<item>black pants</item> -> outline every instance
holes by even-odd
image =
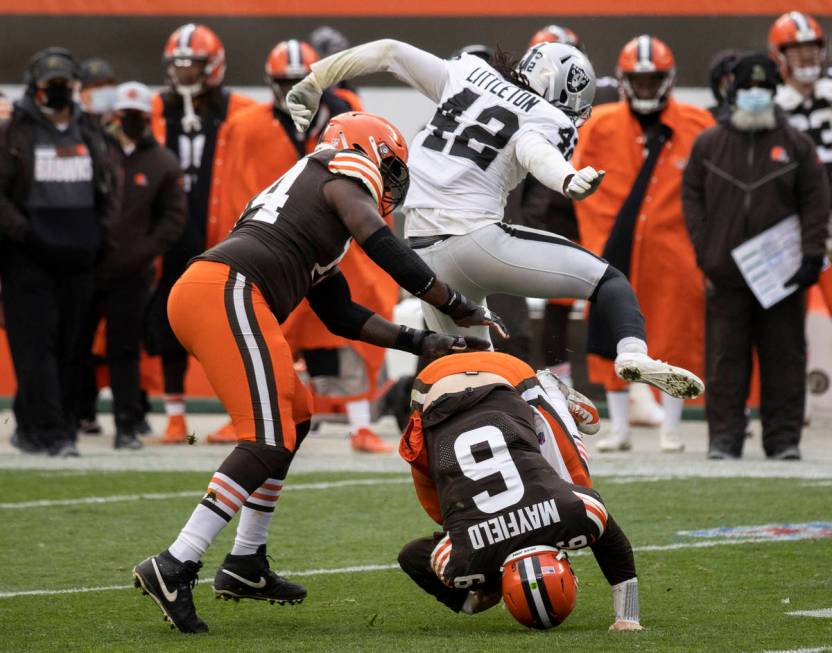
[[[806,362],[805,326],[805,296],[803,292],[795,293],[767,310],[763,310],[749,289],[711,288],[707,293],[706,316],[706,381],[707,395],[706,410],[710,446],[741,456],[745,435],[746,420],[744,411],[749,389],[752,366],[752,349],[756,349],[760,366],[761,388],[760,406],[763,446],[766,453],[771,455],[786,447],[799,445],[804,413]]]
[[[398,558],[399,565],[417,585],[445,605],[456,612],[460,611],[468,595],[469,589],[449,588],[441,582],[432,569],[430,562],[431,553],[445,533],[438,532],[432,537],[421,538],[408,543],[400,552]]]
[[[106,318],[107,361],[113,398],[113,411],[117,426],[121,428],[133,425],[143,413],[141,405],[139,361],[143,319],[150,289],[150,271],[139,271],[107,282],[95,290],[90,309],[84,319],[81,338],[81,345],[85,354],[82,367],[82,377],[79,384],[82,394],[76,414],[87,419],[95,416],[95,404],[98,392],[95,377],[95,369],[100,360],[91,353],[96,330],[101,317]]]
[[[188,253],[181,246],[174,248],[166,254],[163,260],[162,276],[150,301],[147,318],[146,346],[149,354],[160,355],[162,360],[164,390],[165,394],[184,394],[184,382],[188,360],[187,352],[178,341],[170,326],[167,314],[167,304],[171,289],[181,275],[186,270],[189,260],[200,252]]]
[[[78,340],[82,317],[87,311],[93,288],[93,271],[47,267],[18,247],[6,246],[0,255],[0,278],[2,282],[7,335],[18,385],[16,410],[28,436],[47,446],[75,438],[73,410],[81,357]]]

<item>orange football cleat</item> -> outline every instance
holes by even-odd
[[[232,421],[228,421],[225,425],[213,433],[209,434],[206,438],[206,442],[210,444],[236,444],[237,440],[236,432]]]
[[[168,423],[164,435],[159,441],[160,444],[185,444],[187,440],[187,427],[184,415],[171,415],[168,419]]]
[[[370,429],[366,428],[360,428],[356,433],[352,434],[350,438],[352,449],[358,451],[369,453],[391,453],[392,447]]]

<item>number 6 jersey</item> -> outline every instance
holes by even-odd
[[[510,553],[531,545],[546,545],[569,549],[583,548],[593,543],[605,533],[608,516],[603,503],[595,491],[563,481],[541,454],[535,429],[532,409],[514,388],[503,385],[487,385],[443,396],[422,415],[422,427],[428,455],[430,476],[436,486],[445,530],[449,533],[446,555],[434,563],[436,572],[446,583],[464,587],[467,582],[482,582],[495,572]]]
[[[526,171],[517,159],[515,148],[518,138],[529,130],[539,133],[569,159],[577,142],[577,132],[568,117],[541,97],[506,80],[493,68],[480,58],[463,53],[460,58],[446,61],[447,77],[437,111],[430,122],[413,140],[408,164],[411,172],[411,185],[404,207],[407,212],[406,237],[447,234],[464,234],[502,219],[507,194],[525,177]]]

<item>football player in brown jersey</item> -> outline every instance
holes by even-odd
[[[167,311],[178,340],[201,364],[234,424],[238,443],[214,474],[205,495],[170,548],[143,561],[133,569],[135,583],[159,605],[166,617],[182,632],[206,632],[207,626],[196,614],[191,591],[206,548],[234,515],[241,511],[234,547],[215,575],[214,590],[218,596],[285,602],[303,601],[307,590],[270,571],[266,556],[267,529],[294,454],[309,430],[310,394],[294,372],[290,350],[279,324],[304,297],[327,327],[340,336],[407,351],[436,356],[468,349],[488,349],[488,342],[474,337],[449,336],[393,324],[351,300],[349,287],[337,266],[353,239],[405,289],[449,315],[458,325],[502,325],[499,318],[437,279],[429,267],[390,231],[382,216],[402,200],[408,188],[407,146],[399,130],[382,118],[366,113],[347,113],[334,118],[324,132],[320,149],[300,160],[280,178],[251,200],[227,239],[196,258],[172,289]]]
[[[474,613],[490,608],[503,598],[512,614],[524,625],[548,629],[562,622],[574,606],[574,576],[562,551],[590,547],[612,590],[615,618],[610,630],[640,630],[637,579],[632,549],[624,532],[609,513],[600,495],[593,490],[582,439],[571,416],[579,413],[548,371],[535,373],[525,362],[503,353],[479,352],[463,356],[451,355],[432,362],[416,377],[413,394],[414,413],[400,444],[400,455],[410,463],[419,502],[444,531],[408,543],[399,554],[400,567],[422,588],[452,610]]]

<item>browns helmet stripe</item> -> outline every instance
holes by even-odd
[[[648,70],[654,66],[652,52],[652,39],[647,35],[640,35],[638,42],[638,54],[637,67]]]
[[[301,47],[301,43],[295,39],[291,39],[287,41],[287,59],[285,76],[290,78],[298,76],[305,76],[308,71],[307,67],[304,65]]]
[[[806,32],[812,30],[805,16],[801,12],[793,11],[788,13],[796,28],[798,33]]]
[[[531,557],[528,557],[518,562],[520,570],[524,594],[527,600],[529,609],[534,619],[537,626],[543,628],[550,628],[553,626],[543,603],[539,586],[542,581],[542,577],[538,577],[535,572]]]
[[[196,25],[192,23],[183,26],[180,30],[178,46],[178,50],[186,51],[191,49],[190,46],[190,41],[196,29]]]
[[[536,555],[526,559],[531,561],[534,572],[539,584],[543,586],[543,590],[540,593],[541,599],[544,607],[544,611],[551,622],[551,617],[558,617],[550,601],[549,593],[546,589],[545,582],[540,562],[540,560]],[[562,577],[559,581],[563,582]]]

